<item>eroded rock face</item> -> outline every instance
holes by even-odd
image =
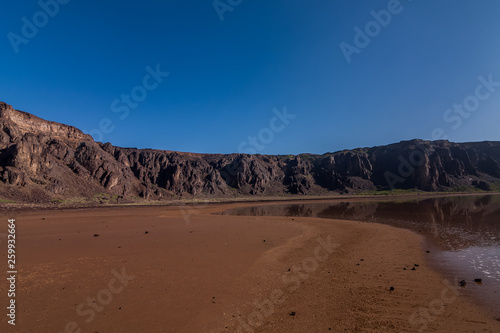
[[[339,193],[394,188],[433,191],[462,186],[488,190],[500,184],[500,142],[456,143],[445,141],[434,141],[412,140],[384,146],[343,151],[321,155],[304,154],[296,156],[282,156],[235,154],[196,154],[146,149],[120,148],[107,143],[97,143],[88,135],[73,127],[44,120],[25,112],[15,110],[5,103],[0,103],[0,195],[7,197],[19,197],[26,201],[47,201],[53,198],[87,197],[100,193],[112,194],[121,198],[143,197],[149,199],[216,196],[223,197],[242,195],[325,194],[331,192]]]

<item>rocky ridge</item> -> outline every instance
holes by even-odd
[[[0,197],[27,202],[42,202],[106,194],[121,199],[141,197],[147,199],[167,199],[183,197],[231,197],[243,195],[263,195],[267,196],[292,194],[315,195],[369,191],[388,189],[414,189],[426,191],[442,191],[457,188],[477,188],[483,190],[495,189],[500,183],[500,142],[453,143],[446,141],[426,141],[417,139],[383,146],[342,151],[320,155],[306,154],[296,155],[198,154],[146,149],[122,148],[106,143],[95,142],[91,137],[74,127],[44,120],[31,114],[16,110],[11,106],[0,102]]]

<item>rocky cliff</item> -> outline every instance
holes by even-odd
[[[385,146],[342,151],[320,155],[303,154],[299,156],[230,154],[197,154],[145,149],[122,148],[96,142],[89,136],[74,127],[44,120],[28,113],[16,110],[4,103],[0,103],[0,197],[28,202],[46,202],[52,200],[88,197],[104,194],[123,199],[139,197],[150,199],[189,197],[230,197],[240,195],[328,194],[387,189],[417,189],[427,191],[445,190],[456,187],[489,190],[500,184],[500,142],[454,143],[446,141],[435,141],[411,140]]]

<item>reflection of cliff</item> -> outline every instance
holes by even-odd
[[[236,210],[237,215],[266,216],[294,216],[309,217],[332,218],[332,217],[340,219],[363,219],[370,220],[373,216],[377,207],[377,202],[359,202],[355,204],[352,202],[341,202],[336,204],[323,203],[307,204],[279,204],[244,208]],[[229,214],[234,211],[228,211]]]
[[[377,209],[378,204],[375,202],[344,202],[334,206],[328,205],[316,214],[317,217],[327,218],[333,215],[340,219],[353,219],[369,221],[373,220]]]
[[[264,216],[294,216],[313,217],[314,208],[303,205],[270,205],[268,206],[262,206],[242,208],[241,210],[236,210],[236,215]],[[232,214],[234,211],[229,211],[224,213]]]
[[[464,196],[462,197],[436,198],[400,203],[390,203],[384,202],[378,204],[374,217],[377,222],[387,223],[392,225],[405,227],[420,233],[428,234],[444,248],[450,250],[456,250],[475,245],[481,246],[488,245],[498,245],[500,241],[500,205],[499,196]]]
[[[298,216],[356,220],[384,223],[399,227],[404,227],[420,233],[429,235],[444,248],[450,250],[456,250],[474,246],[500,246],[500,195],[489,196],[468,196],[441,198],[432,198],[416,201],[394,202],[362,202],[314,203],[283,205],[274,205],[244,208],[236,211],[242,215],[259,215]]]

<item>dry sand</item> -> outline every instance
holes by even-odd
[[[384,225],[347,221],[305,218],[211,215],[226,209],[257,204],[232,203],[197,207],[145,207],[78,209],[61,211],[2,212],[4,223],[0,233],[6,233],[7,218],[16,218],[18,252],[17,315],[15,328],[7,324],[7,282],[0,284],[0,300],[5,313],[0,316],[0,332],[166,332],[419,332],[500,332],[500,323],[491,315],[485,314],[461,295],[456,281],[443,282],[443,278],[427,266],[421,237],[409,231]],[[2,267],[7,267],[6,239],[2,236],[0,244]]]

